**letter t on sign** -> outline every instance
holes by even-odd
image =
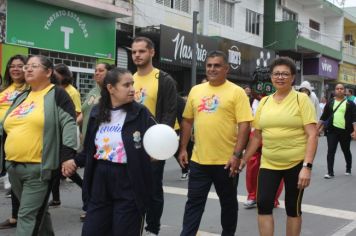
[[[61,32],[64,32],[64,47],[65,49],[69,49],[69,35],[74,32],[73,28],[65,27],[66,26],[61,26],[61,29],[60,27]]]

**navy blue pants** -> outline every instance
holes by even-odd
[[[229,169],[225,170],[223,165],[201,165],[191,160],[190,167],[190,173],[188,183],[188,199],[185,208],[183,223],[183,229],[180,236],[192,236],[197,234],[209,192],[213,183],[220,201],[221,209],[221,214],[222,236],[233,236],[236,230],[238,215],[237,189],[238,175],[233,178],[229,177]]]
[[[82,231],[82,236],[95,236],[99,235],[104,236],[138,236],[142,234],[144,219],[144,215],[141,214],[135,202],[135,198],[128,175],[127,166],[105,161],[97,161],[94,173],[86,217]]]
[[[155,234],[158,234],[160,230],[160,221],[163,211],[164,204],[163,181],[162,183],[165,161],[151,161],[152,179],[152,191],[150,199],[150,204],[146,216],[146,222],[147,226],[144,228],[148,231]]]

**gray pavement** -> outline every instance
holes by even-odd
[[[337,153],[335,164],[335,178],[330,180],[322,179],[326,171],[326,154],[327,148],[324,136],[319,142],[319,146],[316,159],[314,163],[313,173],[311,186],[305,191],[303,202],[303,218],[302,235],[325,236],[356,236],[356,169],[352,176],[344,176],[345,168],[345,162],[339,146]],[[162,221],[162,227],[160,235],[165,236],[170,236],[179,235],[186,198],[187,181],[180,181],[180,172],[178,165],[174,159],[169,159],[166,164],[164,180],[165,192],[165,206]],[[79,216],[81,212],[81,196],[80,189],[74,184],[63,181],[61,185],[61,199],[62,203],[61,207],[50,210],[55,231],[57,236],[75,236],[80,235],[82,224],[79,220]],[[239,194],[240,205],[238,226],[236,235],[249,236],[258,235],[256,216],[256,209],[247,210],[243,208],[242,203],[245,199],[246,194],[245,183],[245,173],[241,173],[238,190]],[[219,202],[216,198],[215,189],[211,189],[212,194],[207,203],[200,229],[202,231],[199,235],[219,235],[221,232],[220,219],[220,209]],[[275,235],[285,235],[285,211],[283,207],[283,193],[281,197],[282,202],[281,207],[274,210],[275,224]],[[0,194],[0,221],[4,220],[11,214],[11,200],[4,197],[5,191],[1,187]],[[9,236],[14,235],[14,229],[0,231],[0,236]],[[352,152],[356,157],[356,142],[354,140],[351,146]]]

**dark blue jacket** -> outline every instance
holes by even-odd
[[[122,137],[127,157],[127,166],[130,182],[134,191],[137,205],[139,210],[143,213],[147,208],[149,201],[151,189],[151,169],[150,158],[143,148],[143,136],[148,128],[155,124],[153,117],[149,111],[144,106],[134,102],[130,103],[123,106],[123,107],[127,112],[122,131]],[[98,128],[97,116],[99,111],[98,106],[94,106],[90,115],[83,150],[76,157],[75,161],[77,165],[82,167],[85,166],[83,188],[83,196],[87,197],[86,201],[90,200],[92,180],[95,169],[95,163],[94,154],[96,153],[95,142],[95,138]]]

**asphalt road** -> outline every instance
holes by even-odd
[[[345,163],[343,155],[339,147],[337,152],[335,164],[335,178],[330,180],[322,179],[326,171],[326,154],[327,148],[325,138],[320,138],[318,151],[314,165],[311,186],[305,191],[302,208],[303,216],[302,235],[325,236],[356,236],[356,170],[352,176],[345,176]],[[162,220],[162,227],[160,235],[165,236],[170,236],[179,235],[181,227],[186,197],[187,181],[180,181],[180,170],[177,163],[174,159],[169,159],[166,164],[164,177],[165,195],[165,205]],[[61,188],[61,197],[62,205],[58,208],[50,209],[53,223],[55,230],[57,236],[75,236],[80,235],[82,224],[79,220],[79,216],[81,212],[81,195],[80,190],[75,184],[62,181]],[[256,209],[244,209],[242,203],[246,199],[245,178],[245,173],[243,172],[240,177],[238,189],[240,205],[238,225],[236,235],[247,236],[251,236],[258,235],[256,216],[257,214]],[[212,187],[201,224],[199,235],[220,235],[221,231],[220,220],[220,204]],[[281,206],[274,210],[275,224],[275,235],[285,235],[285,219],[284,198],[282,192],[281,201]],[[0,221],[4,220],[10,215],[11,209],[11,203],[10,199],[4,197],[5,191],[0,185]],[[14,235],[14,229],[0,231],[0,236],[9,236]],[[354,140],[351,145],[352,152],[356,157],[356,143]]]

